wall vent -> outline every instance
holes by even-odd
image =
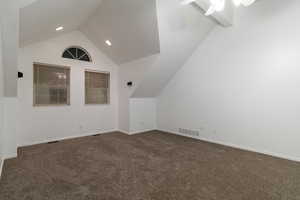
[[[200,135],[199,131],[187,129],[181,128],[179,128],[179,133],[183,133],[182,134],[191,136],[195,137]]]

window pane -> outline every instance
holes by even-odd
[[[86,104],[108,104],[109,102],[109,83],[110,75],[106,73],[94,72],[90,72],[86,71],[85,74],[85,100]]]
[[[72,54],[74,58],[78,58],[76,53],[77,51],[77,49],[75,48],[69,48],[68,51]]]
[[[80,60],[84,61],[91,62],[91,61],[88,55],[84,55]]]
[[[69,105],[70,77],[70,70],[66,68],[50,66],[38,64],[34,64],[34,105]]]
[[[73,59],[73,57],[70,53],[69,51],[65,51],[63,54],[63,57],[66,58]]]
[[[91,62],[91,58],[88,52],[82,48],[78,47],[71,47],[67,49],[63,52],[63,53],[62,57],[65,58],[73,59],[78,60],[84,61]]]
[[[82,50],[78,48],[77,50],[78,56],[78,58],[82,58],[85,54],[86,53]]]

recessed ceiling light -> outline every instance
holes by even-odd
[[[59,27],[58,28],[57,26],[56,31],[60,31],[64,29],[64,27],[62,26]]]
[[[112,46],[112,43],[108,40],[105,41],[105,42],[108,46]]]

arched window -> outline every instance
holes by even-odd
[[[80,47],[72,46],[74,47],[70,47],[66,49],[63,53],[62,57],[65,58],[79,60],[81,61],[92,62],[92,60],[90,54],[84,49]]]

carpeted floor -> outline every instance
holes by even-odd
[[[7,200],[272,200],[300,200],[300,163],[293,162],[213,144],[179,136],[155,131],[132,136],[119,133],[113,133],[63,141],[58,143],[37,145],[19,149],[19,158],[5,161],[3,175],[0,184],[0,200]]]

